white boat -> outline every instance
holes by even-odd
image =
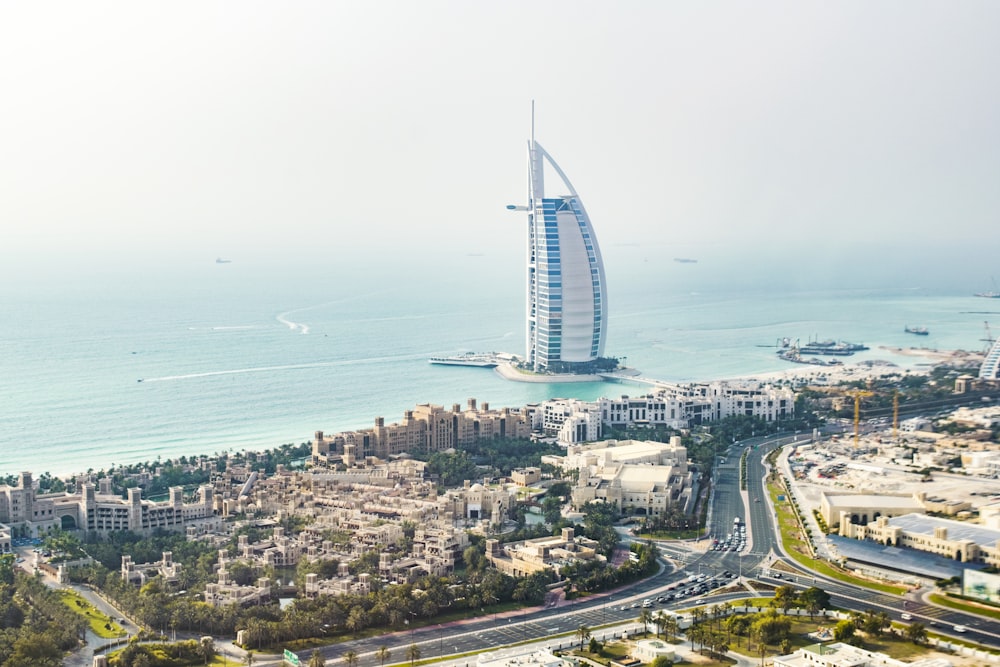
[[[431,357],[428,363],[440,365],[466,366],[475,367],[496,367],[500,361],[496,353],[476,353],[470,352],[457,355],[440,357]]]

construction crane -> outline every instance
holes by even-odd
[[[893,403],[893,441],[898,441],[898,423],[899,393],[898,389],[894,390]]]
[[[854,397],[854,448],[857,449],[859,442],[860,407],[860,401],[862,397],[872,396],[873,392],[865,390],[857,390],[853,392],[848,392],[848,394]]]

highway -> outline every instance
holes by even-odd
[[[782,553],[773,519],[773,511],[764,489],[764,456],[774,448],[807,438],[801,434],[767,438],[758,437],[735,443],[718,467],[709,515],[710,539],[723,539],[733,531],[733,518],[738,517],[749,525],[746,549],[742,552],[705,550],[705,543],[687,549],[683,544],[663,543],[661,550],[664,557],[680,564],[677,569],[667,567],[657,575],[622,589],[550,609],[533,608],[389,634],[331,645],[318,649],[328,661],[338,658],[351,649],[357,653],[360,667],[380,664],[373,651],[385,645],[393,652],[388,663],[406,661],[406,652],[411,643],[419,647],[422,660],[491,650],[501,646],[552,637],[548,645],[555,648],[577,643],[572,634],[581,624],[593,629],[610,624],[636,621],[644,598],[653,598],[690,576],[701,574],[718,578],[725,571],[776,586],[789,584],[801,589],[815,585],[830,593],[832,605],[841,609],[886,611],[894,621],[901,621],[901,613],[911,613],[914,622],[923,622],[929,632],[1000,648],[998,624],[981,617],[926,604],[914,595],[905,598],[854,586],[807,571]],[[667,609],[675,611],[701,604],[713,605],[736,599],[731,593],[708,593],[700,597],[692,596],[653,606],[652,611]],[[740,490],[740,454],[747,450],[747,490]],[[304,665],[312,650],[299,653]],[[955,625],[967,627],[965,634],[953,631]],[[772,566],[781,561],[780,578],[773,575],[780,570]],[[600,639],[601,630],[593,632]]]

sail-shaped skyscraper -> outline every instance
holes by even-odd
[[[563,171],[534,138],[534,119],[529,144],[529,179],[528,204],[526,208],[528,214],[526,360],[532,370],[568,373],[587,370],[585,366],[603,356],[607,322],[607,298],[605,272],[598,243],[589,217],[577,193]],[[546,163],[561,180],[559,195],[546,194],[545,169]]]

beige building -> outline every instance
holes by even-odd
[[[513,470],[511,474],[511,479],[516,486],[520,487],[527,487],[539,483],[542,478],[541,469],[537,467],[528,467],[526,468]]]
[[[844,524],[840,525],[840,536],[874,541],[890,546],[905,547],[934,554],[961,562],[977,562],[992,566],[1000,566],[1000,530],[969,523],[917,514],[910,514],[891,518],[884,516],[864,525]]]
[[[820,511],[823,519],[829,528],[851,524],[866,524],[884,516],[890,517],[923,512],[924,508],[916,494],[833,494],[822,492],[820,502]]]
[[[468,400],[465,411],[457,403],[449,410],[437,405],[422,404],[404,413],[403,421],[386,425],[383,417],[377,417],[373,428],[325,436],[322,431],[317,431],[313,442],[312,460],[314,465],[322,465],[341,460],[347,445],[352,445],[349,451],[359,458],[372,456],[386,458],[404,453],[433,452],[466,446],[483,439],[506,438],[528,439],[531,432],[530,423],[521,411],[509,408],[493,411],[486,402],[479,409],[475,398]]]
[[[10,526],[13,531],[24,536],[37,537],[50,530],[58,528],[69,531],[84,530],[102,534],[112,531],[128,530],[141,534],[148,534],[158,530],[183,531],[189,523],[214,517],[213,487],[208,484],[199,489],[198,501],[185,504],[182,487],[170,487],[168,500],[157,502],[142,499],[140,488],[129,488],[125,500],[112,492],[110,478],[101,478],[98,487],[88,481],[77,485],[81,489],[75,494],[60,493],[38,494],[34,488],[31,473],[21,473],[17,486],[0,485],[0,523]]]
[[[227,568],[228,561],[225,550],[219,550],[219,565],[217,582],[207,584],[204,594],[205,602],[212,606],[225,606],[231,604],[242,606],[260,603],[269,599],[271,595],[271,585],[269,580],[265,577],[258,578],[255,585],[241,585],[234,582]]]
[[[564,528],[559,536],[553,536],[513,543],[501,544],[498,540],[492,539],[486,541],[486,557],[499,571],[514,577],[522,577],[546,570],[557,572],[561,567],[577,561],[606,560],[604,556],[596,552],[598,542],[581,536],[575,536],[573,528]]]
[[[678,504],[686,510],[691,500],[693,475],[688,468],[686,448],[680,446],[680,437],[673,437],[669,443],[630,441],[607,441],[590,445],[574,445],[568,448],[565,457],[543,457],[543,462],[552,464],[565,470],[579,470],[578,479],[572,490],[572,504],[577,508],[597,499],[614,504],[621,512],[643,516],[661,516],[671,505]]]

